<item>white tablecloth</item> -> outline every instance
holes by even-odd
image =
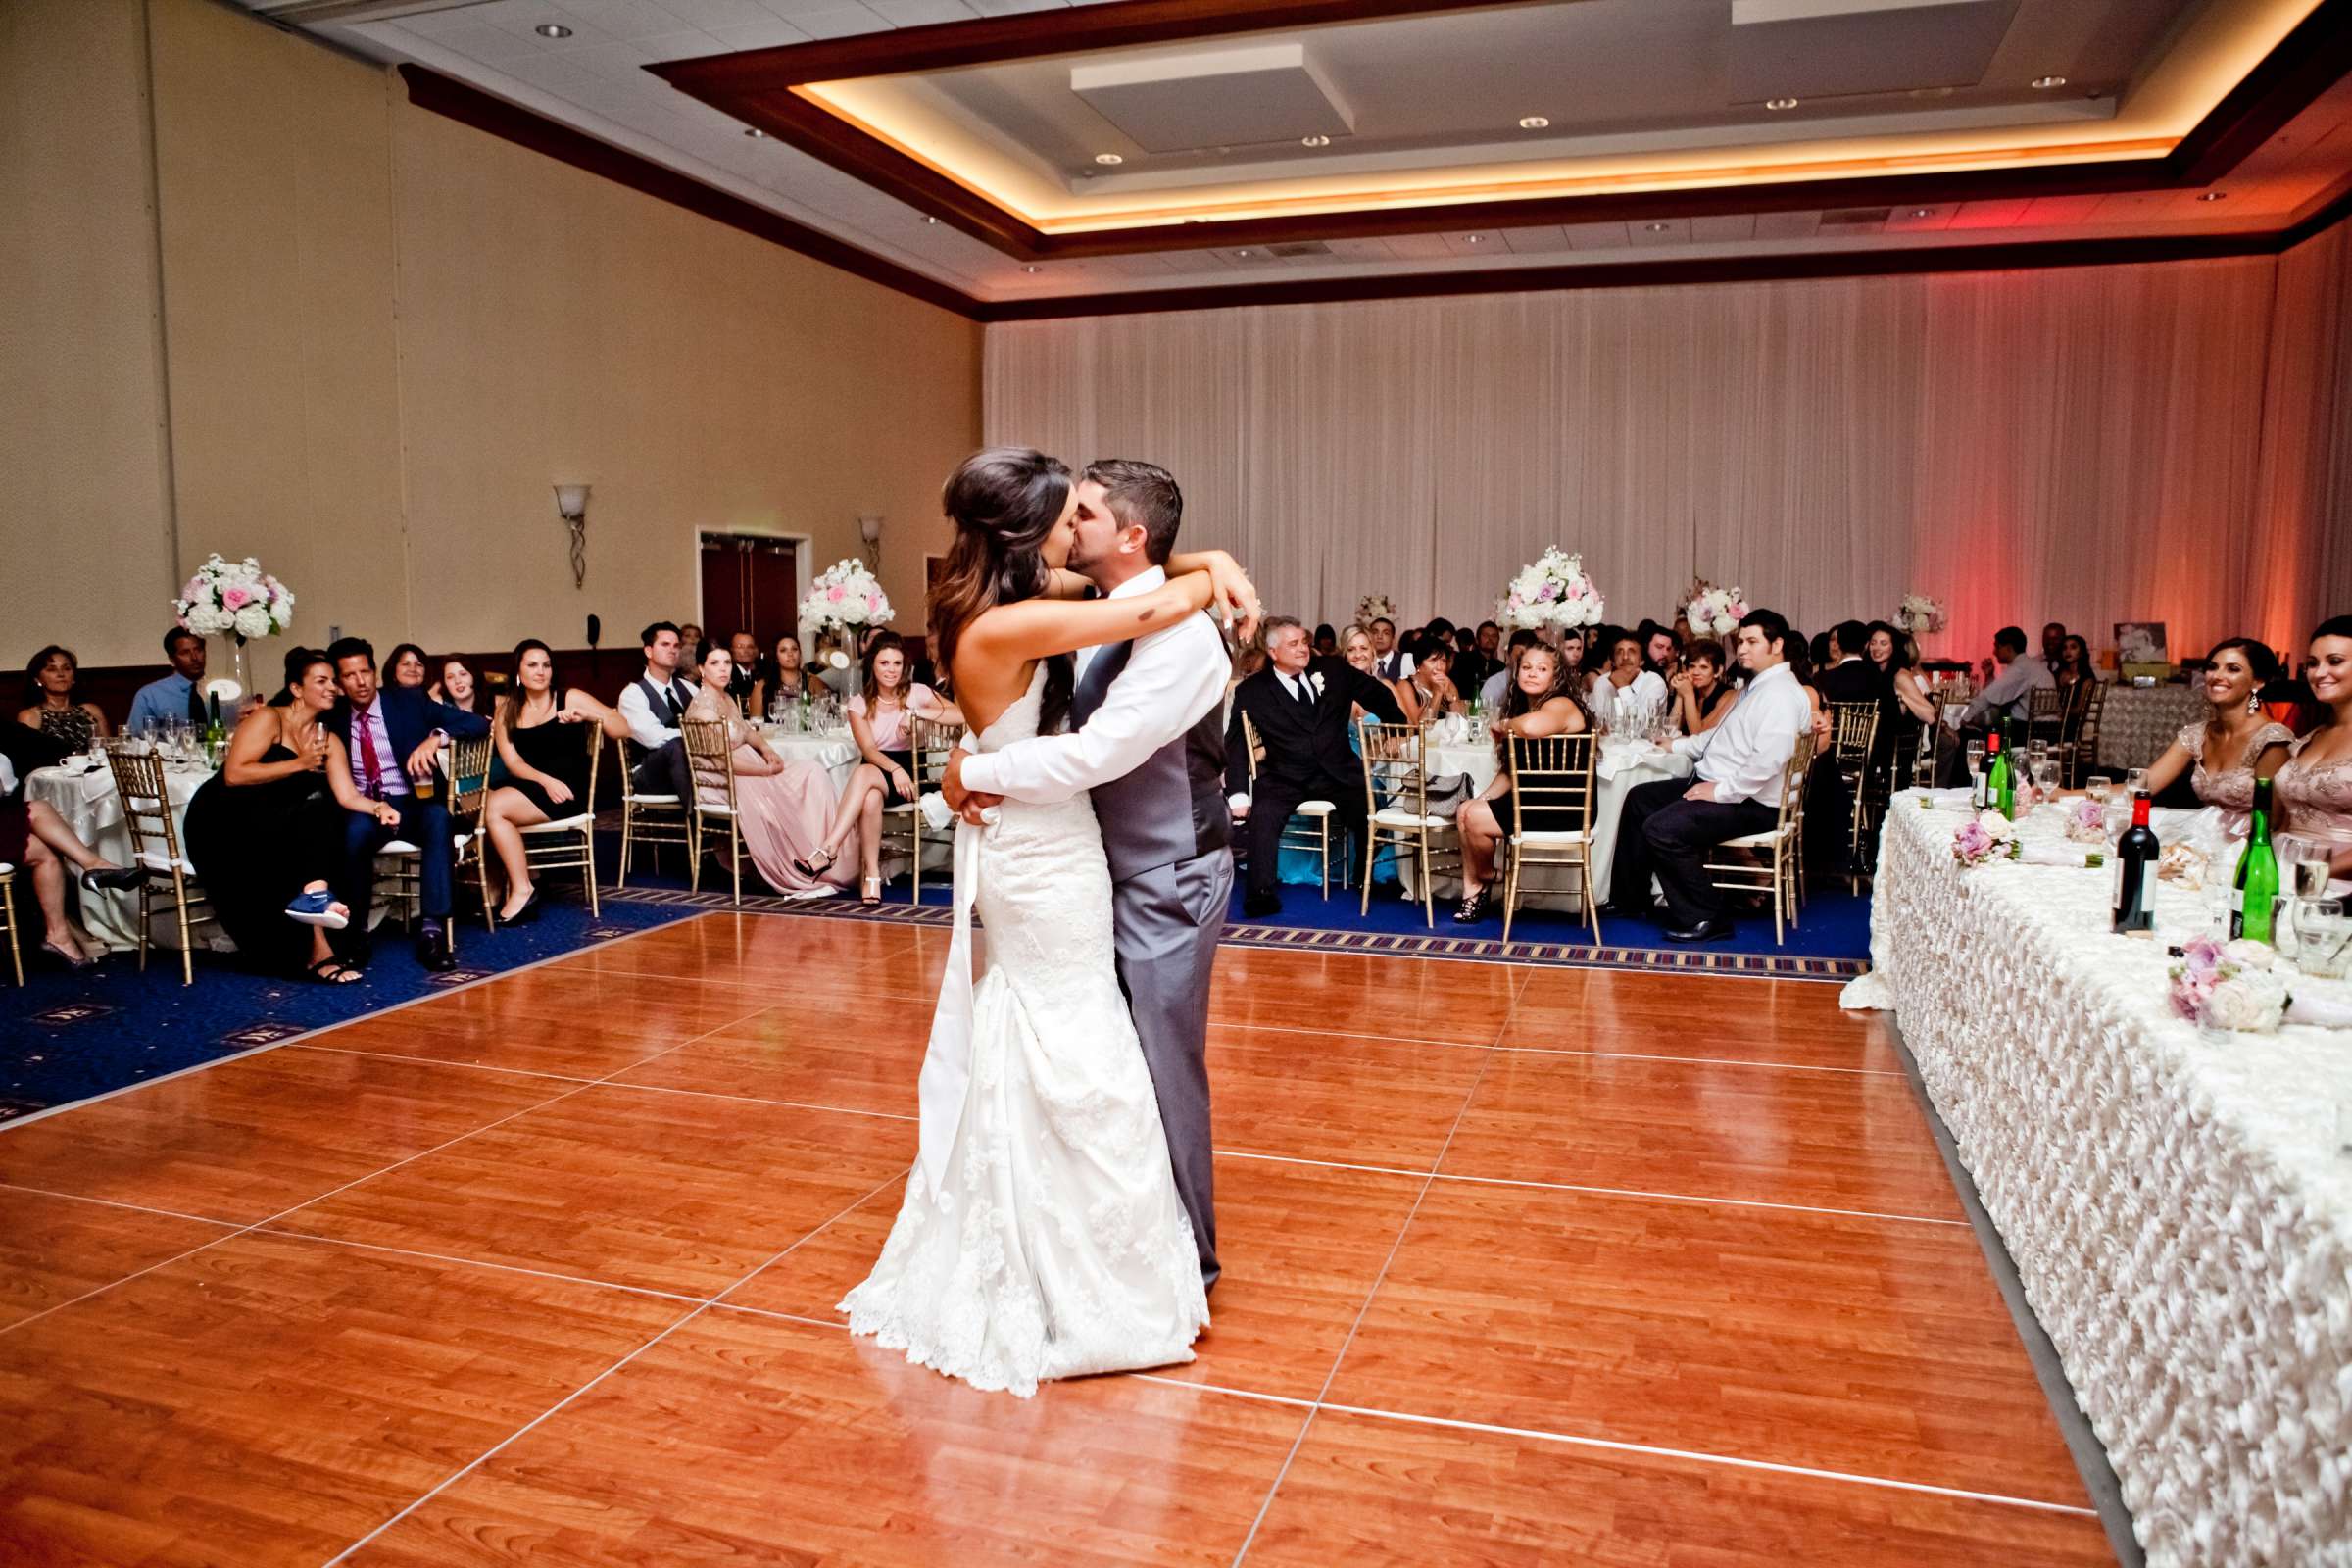
[[[1873,909],[1872,973],[1847,988],[1846,1006],[1893,1006],[1926,1086],[2015,1261],[2027,1295],[2112,1462],[2150,1563],[2162,1568],[2217,1568],[2230,1564],[2352,1564],[2352,1157],[2341,1151],[2352,1094],[2352,1033],[2299,1027],[2207,1043],[2165,1001],[2167,947],[2210,926],[2202,897],[2160,885],[2155,943],[2107,932],[2108,872],[2004,863],[1963,872],[1948,852],[1958,810],[1922,810],[1905,795],[1888,812]],[[2024,825],[2028,839],[2059,836],[2039,817]]]
[[[781,759],[793,761],[812,761],[824,767],[831,776],[837,794],[847,786],[860,756],[854,739],[846,733],[832,734],[789,733],[779,728],[762,729],[763,740]]]
[[[110,768],[102,764],[83,772],[78,761],[33,771],[25,781],[25,800],[49,804],[85,843],[114,864],[129,864],[133,850]],[[99,894],[84,889],[79,895],[83,927],[94,937],[120,952],[136,948],[137,897],[133,890]],[[214,770],[176,765],[166,770],[167,788],[185,854],[184,815],[189,801]],[[167,921],[155,928],[155,940],[177,947],[176,928]],[[213,945],[226,949],[228,940],[222,935]]]
[[[1595,899],[1604,902],[1610,897],[1610,877],[1619,822],[1626,795],[1637,785],[1653,780],[1690,775],[1692,760],[1635,740],[1602,742],[1597,762],[1592,842],[1590,853],[1590,877]],[[1498,773],[1499,763],[1492,742],[1429,746],[1425,765],[1432,780],[1466,773],[1473,781],[1473,793],[1483,792]],[[1544,907],[1578,908],[1573,894],[1539,895],[1523,901]],[[1459,879],[1440,877],[1433,888],[1439,898],[1459,897]],[[1540,873],[1553,882],[1563,879],[1557,870]]]

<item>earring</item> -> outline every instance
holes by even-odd
[[[2247,710],[2249,714],[2258,713],[2261,710],[2261,706],[2258,693],[2250,693],[2247,703]]]

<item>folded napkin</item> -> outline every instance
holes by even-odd
[[[2338,984],[2318,992],[2308,987],[2329,984],[2323,981],[2302,981],[2292,996],[2284,1016],[2285,1022],[2336,1029],[2352,1029],[2352,991]]]

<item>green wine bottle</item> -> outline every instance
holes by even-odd
[[[1986,791],[1989,805],[2007,818],[2015,820],[2015,793],[2013,772],[2005,744],[2006,722],[1995,726],[1987,735],[1987,768]]]
[[[2279,885],[2278,866],[2270,839],[2271,779],[2256,778],[2249,838],[2239,863],[2231,899],[2230,937],[2269,942],[2274,940],[2274,907]]]

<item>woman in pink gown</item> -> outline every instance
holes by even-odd
[[[726,721],[733,750],[738,825],[758,874],[779,893],[832,895],[845,888],[854,872],[854,861],[829,864],[812,877],[795,866],[824,841],[839,804],[829,772],[817,763],[788,760],[777,756],[744,720],[740,708],[725,692],[732,674],[732,658],[724,647],[709,648],[698,670],[702,690],[686,710],[685,718]],[[703,785],[706,801],[717,799],[713,786]]]

